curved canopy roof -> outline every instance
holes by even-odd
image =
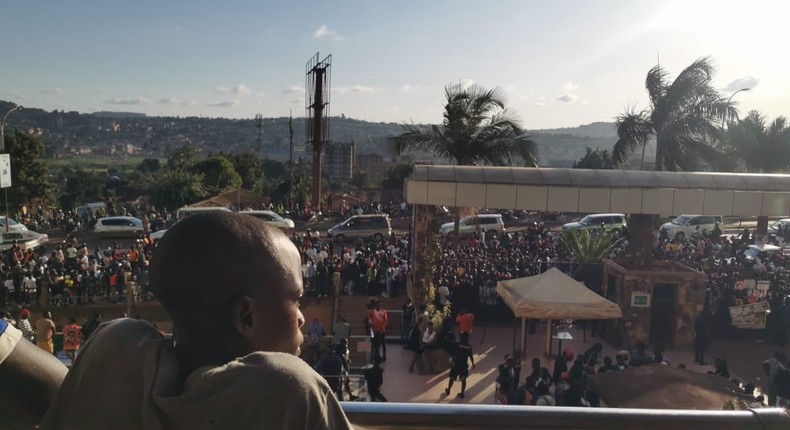
[[[406,199],[409,203],[435,205],[574,212],[613,212],[659,214],[665,215],[685,213],[714,215],[767,216],[785,216],[790,214],[790,175],[778,174],[751,174],[704,172],[680,172],[504,167],[437,165],[416,165],[411,178],[406,181]]]

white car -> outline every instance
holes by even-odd
[[[7,233],[4,232],[0,233],[0,251],[5,251],[12,248],[14,243],[18,244],[20,248],[24,250],[37,248],[45,244],[49,239],[47,234],[43,234],[27,230],[22,231],[10,231]]]
[[[782,228],[786,235],[790,226],[790,218],[785,218],[776,221],[768,227],[768,233],[775,236],[780,226],[783,227]]]
[[[128,216],[116,216],[114,217],[107,217],[98,219],[94,227],[94,232],[103,236],[122,236],[133,237],[143,233],[143,225],[141,220],[137,218]]]
[[[9,218],[8,227],[9,231],[28,231],[28,228],[23,224],[18,222],[13,219]],[[0,216],[0,232],[5,232],[6,220],[6,216]]]
[[[494,230],[498,235],[506,230],[504,224],[501,214],[481,214],[473,216],[468,216],[461,219],[459,223],[459,232],[460,236],[470,236],[478,230],[482,231],[485,230],[486,234]],[[454,222],[442,224],[439,231],[440,235],[452,235],[454,232]]]
[[[293,230],[295,226],[293,221],[291,219],[285,218],[272,211],[266,210],[247,210],[238,212],[240,214],[244,214],[258,218],[266,222],[266,223],[284,230]]]
[[[668,237],[681,240],[686,237],[690,237],[696,233],[700,234],[704,232],[710,233],[718,222],[722,229],[722,216],[698,215],[691,215],[685,214],[676,217],[670,222],[663,224],[659,229],[665,231]]]

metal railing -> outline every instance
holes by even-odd
[[[713,429],[717,430],[780,429],[790,429],[790,417],[783,409],[755,409],[735,411],[716,411],[585,408],[519,406],[382,403],[355,403],[345,402],[341,405],[352,424],[367,429],[460,429],[658,429],[688,430]]]

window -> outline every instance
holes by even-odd
[[[105,219],[100,221],[103,226],[118,226],[123,225],[122,222],[124,220],[118,219]]]

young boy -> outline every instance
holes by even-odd
[[[102,325],[81,350],[80,356],[66,378],[44,420],[43,428],[323,428],[346,429],[351,427],[330,387],[315,371],[297,357],[303,338],[300,328],[305,323],[299,307],[303,289],[299,252],[290,240],[279,230],[254,217],[218,211],[192,215],[173,226],[159,242],[150,262],[150,288],[168,312],[174,323],[174,340],[167,340],[147,322],[130,319],[122,319]]]

